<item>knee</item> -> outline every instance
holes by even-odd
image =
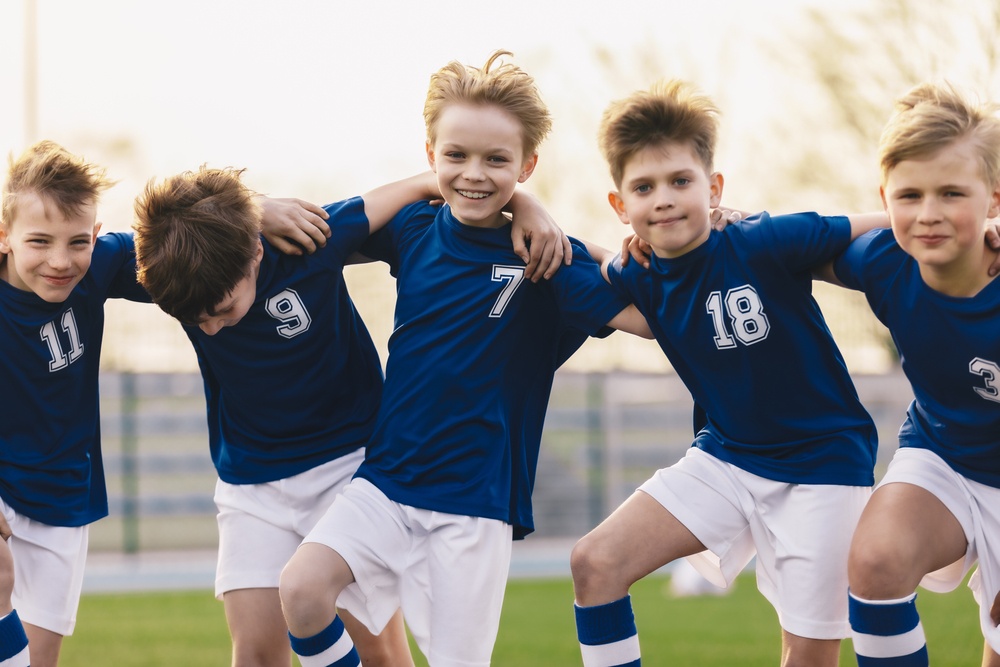
[[[885,544],[877,541],[852,544],[848,560],[848,579],[851,592],[858,597],[866,599],[891,599],[905,596],[912,592],[917,583],[910,586],[908,582],[911,578],[905,570],[903,557]]]
[[[614,550],[609,548],[603,541],[591,534],[580,539],[573,548],[570,558],[571,569],[574,585],[578,592],[585,591],[598,587],[620,569],[616,567],[614,559]]]
[[[290,629],[295,627],[308,619],[314,618],[322,611],[324,598],[330,597],[331,593],[323,587],[318,585],[315,576],[312,576],[302,568],[296,566],[294,560],[287,564],[280,575],[279,584],[279,594],[282,610]],[[335,594],[332,599],[336,599]]]

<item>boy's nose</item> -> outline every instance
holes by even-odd
[[[198,325],[201,330],[209,336],[213,336],[221,330],[224,325],[222,320],[217,318],[213,318],[200,323]]]
[[[64,270],[70,267],[72,263],[70,258],[70,254],[66,249],[52,249],[47,258],[47,262],[52,269],[59,270]]]

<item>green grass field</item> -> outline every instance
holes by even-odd
[[[91,667],[98,664],[119,667],[150,667],[182,665],[186,667],[218,667],[230,664],[229,641],[222,606],[209,591],[137,594],[87,595],[82,599],[75,635],[66,639],[60,663],[62,667]],[[757,591],[752,575],[739,578],[732,596],[670,599],[664,594],[667,579],[654,576],[638,583],[632,591],[645,665],[668,665],[775,667],[779,659],[779,633],[775,613]],[[493,664],[499,667],[555,667],[580,665],[572,609],[572,589],[569,580],[517,580],[509,583]],[[964,586],[947,596],[921,592],[918,600],[934,667],[979,667],[983,642],[978,626],[976,607],[970,592]],[[849,642],[843,644],[841,666],[855,665]],[[417,665],[427,665],[417,653]]]

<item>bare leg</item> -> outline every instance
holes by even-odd
[[[838,667],[841,640],[825,640],[805,638],[782,630],[782,644],[781,667]]]
[[[277,588],[255,588],[230,591],[222,595],[233,646],[232,667],[291,667],[291,655],[285,622],[282,613]]]
[[[577,603],[581,606],[593,606],[609,603],[624,597],[633,583],[677,558],[699,552],[705,548],[692,533],[658,502],[644,492],[637,491],[610,516],[575,545],[571,557],[571,566]]]
[[[407,638],[402,612],[398,609],[380,635],[373,635],[364,625],[345,610],[339,608],[338,612],[355,646],[364,667],[415,667]]]
[[[22,623],[29,642],[29,651],[32,667],[57,667],[63,636],[45,629],[26,623]]]

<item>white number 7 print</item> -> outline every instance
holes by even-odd
[[[501,265],[493,265],[492,282],[498,282],[502,281],[506,283],[491,310],[489,314],[489,318],[497,318],[501,317],[514,293],[522,282],[524,278],[524,267],[509,266]]]

